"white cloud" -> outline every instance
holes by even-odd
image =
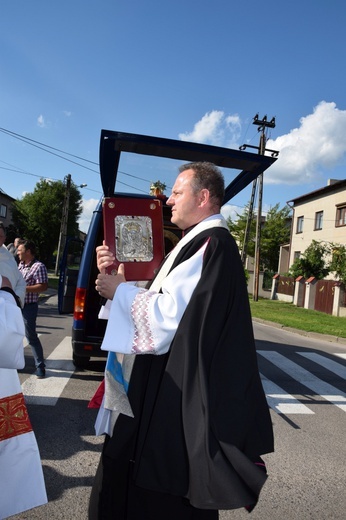
[[[37,123],[39,127],[44,128],[46,126],[44,117],[41,113],[37,119]]]
[[[313,113],[301,118],[299,127],[292,130],[287,134],[281,136],[274,140],[267,140],[267,148],[280,151],[278,159],[266,172],[264,178],[265,182],[273,184],[297,184],[308,183],[320,176],[324,169],[330,169],[343,162],[346,150],[346,110],[338,110],[334,102],[321,101],[314,109]]]
[[[89,225],[94,211],[99,201],[99,199],[88,199],[90,200],[83,199],[82,203],[83,207],[83,211],[79,219],[79,226],[80,230],[87,234],[89,226]]]
[[[223,111],[214,110],[207,113],[194,125],[193,131],[179,134],[179,138],[184,141],[188,141],[220,146],[234,147],[239,137],[241,126],[240,118],[237,114],[226,116]]]
[[[239,214],[243,213],[243,209],[238,206],[229,204],[225,204],[221,209],[221,214],[225,217],[223,218],[228,219],[229,216],[233,220],[237,220]]]
[[[266,147],[280,152],[277,161],[265,172],[264,182],[270,184],[301,184],[315,182],[326,170],[334,168],[344,163],[346,155],[346,110],[339,110],[334,102],[321,101],[313,110],[313,114],[309,114],[299,119],[300,126],[291,130],[290,132],[275,139],[268,139]],[[205,114],[194,126],[192,131],[179,134],[179,138],[184,141],[190,141],[232,148],[238,148],[243,123],[238,115],[227,115],[222,111],[214,110]]]
[[[72,114],[72,112],[70,111],[64,110],[63,113],[66,117],[70,117]]]

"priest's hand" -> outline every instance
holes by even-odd
[[[112,300],[116,291],[118,286],[122,283],[126,282],[124,264],[120,264],[118,270],[117,274],[111,275],[103,274],[99,274],[96,281],[96,289],[101,296],[107,299]]]
[[[103,245],[99,246],[96,248],[97,258],[97,266],[100,272],[100,273],[105,274],[106,270],[106,268],[113,264],[115,262],[115,258],[113,254],[109,249],[109,248],[105,243],[105,241],[103,241]]]

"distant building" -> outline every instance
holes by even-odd
[[[346,180],[339,180],[329,179],[327,186],[296,198],[287,202],[293,209],[292,227],[290,243],[281,247],[278,273],[287,273],[294,260],[302,255],[313,240],[346,245]]]
[[[16,199],[8,195],[0,188],[0,219],[3,223],[6,228],[11,224],[13,223],[12,220],[12,209],[13,203]]]

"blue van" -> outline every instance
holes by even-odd
[[[78,240],[68,240],[60,268],[59,291],[59,313],[73,313],[72,338],[73,359],[76,366],[86,369],[91,357],[104,357],[107,355],[100,348],[105,329],[106,322],[97,318],[102,303],[95,287],[95,282],[98,272],[96,264],[96,247],[102,243],[104,238],[102,203],[102,198],[94,211],[85,242]],[[223,168],[234,170],[238,173],[226,187],[224,203],[229,201],[267,169],[277,159],[274,157],[251,153],[244,151],[188,142],[113,131],[102,130],[100,142],[100,174],[104,197],[114,197],[120,158],[122,152],[172,159],[184,162],[209,161]],[[162,206],[165,254],[169,252],[181,236],[180,230],[170,222],[170,208],[163,202]],[[116,192],[116,197],[125,198],[152,199],[150,195],[136,195]]]

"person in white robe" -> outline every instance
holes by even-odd
[[[126,267],[121,263],[112,277],[104,271],[117,260],[106,244],[96,249],[99,274],[96,281],[96,289],[102,297],[109,300],[99,316],[109,320],[101,348],[109,352],[105,372],[104,393],[96,424],[96,434],[106,434],[104,446],[90,499],[89,519],[148,520],[216,520],[220,510],[244,507],[249,511],[254,508],[267,477],[262,455],[273,451],[273,434],[270,415],[259,373],[244,271],[237,246],[220,211],[224,190],[224,182],[220,169],[209,163],[191,163],[182,166],[167,203],[172,209],[171,222],[183,230],[184,236],[165,260],[148,290],[126,283]]]
[[[8,517],[47,503],[47,496],[38,446],[30,421],[24,399],[17,370],[24,367],[24,324],[21,311],[13,293],[12,285],[7,277],[0,274],[0,417],[0,519],[2,520]],[[0,273],[4,266],[0,260]]]

